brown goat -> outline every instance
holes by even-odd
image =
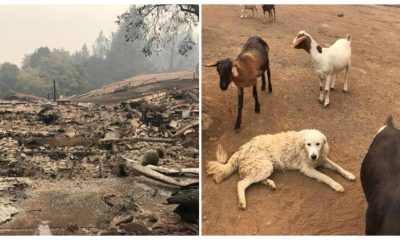
[[[235,60],[229,59],[230,58],[220,60],[215,63],[204,65],[207,67],[216,67],[220,78],[220,88],[224,91],[228,88],[232,80],[238,88],[238,113],[234,129],[239,131],[241,123],[241,116],[243,104],[243,88],[253,86],[253,96],[255,100],[255,112],[260,113],[260,105],[258,101],[257,88],[257,79],[260,75],[262,78],[262,86],[261,88],[264,92],[266,85],[265,76],[265,72],[267,72],[268,80],[268,88],[269,92],[272,92],[271,77],[269,62],[269,48],[266,42],[258,36],[254,36],[249,38],[243,47],[241,52]]]

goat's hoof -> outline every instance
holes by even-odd
[[[323,103],[323,99],[318,99],[319,103],[322,104]]]
[[[324,108],[327,108],[329,105],[329,101],[328,103],[324,103]]]
[[[245,210],[246,206],[246,204],[240,203],[240,201],[238,205],[239,209],[244,210]]]
[[[240,125],[235,125],[234,130],[235,132],[239,132],[240,130]]]
[[[347,93],[349,91],[347,89],[343,89],[343,93]]]
[[[255,113],[260,113],[260,107],[256,108],[258,107],[255,108]]]
[[[262,86],[261,89],[263,91],[265,91],[266,87],[264,86]]]
[[[331,86],[330,89],[332,91],[336,90],[335,89],[335,88]]]
[[[272,88],[270,88],[268,89],[269,93],[272,93]]]

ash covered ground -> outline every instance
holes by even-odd
[[[150,95],[109,105],[103,105],[66,100],[55,102],[35,100],[9,100],[0,102],[0,205],[0,234],[15,235],[49,234],[62,235],[198,235],[198,174],[195,170],[199,165],[198,136],[198,86],[190,88],[162,90]],[[153,165],[141,164],[146,155],[155,155]]]

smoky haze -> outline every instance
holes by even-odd
[[[50,88],[55,83],[59,93],[70,96],[78,94],[132,77],[152,73],[175,72],[185,70],[194,70],[198,64],[198,17],[184,15],[178,5],[167,5],[157,6],[158,11],[165,11],[162,18],[158,19],[152,15],[149,19],[142,15],[141,7],[155,10],[151,5],[136,6],[120,5],[52,5],[10,6],[0,5],[0,98],[4,98],[9,94],[20,93],[48,97]],[[127,41],[127,32],[136,33],[138,37]],[[124,13],[128,18],[117,17]],[[132,21],[137,21],[139,25],[132,24]],[[151,45],[156,42],[161,44]]]
[[[118,26],[115,22],[117,16],[128,10],[129,5],[0,5],[0,63],[7,61],[21,66],[22,60],[25,54],[31,53],[37,48],[41,46],[46,46],[51,49],[56,48],[63,48],[68,51],[73,52],[80,49],[84,43],[91,47],[101,29],[107,36],[113,31],[117,30]]]

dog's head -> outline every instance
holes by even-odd
[[[304,139],[304,145],[307,152],[308,158],[313,161],[318,160],[321,156],[325,157],[327,157],[322,155],[327,155],[328,147],[325,135],[320,132],[321,131],[315,130],[308,130],[305,132]]]

